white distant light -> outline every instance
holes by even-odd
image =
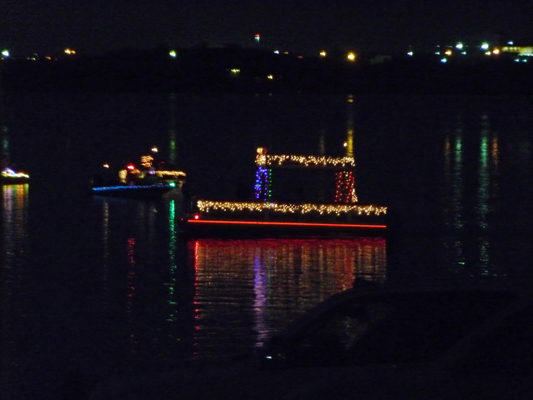
[[[442,53],[438,52],[435,52],[435,55],[439,55]]]
[[[413,54],[413,51],[409,51],[407,54],[407,55],[412,56],[413,56],[414,52]]]
[[[178,57],[177,56],[177,52],[175,50],[171,50],[170,52],[169,50],[169,55],[174,58]]]
[[[2,53],[3,56],[8,57],[10,56],[9,50],[5,49],[7,50],[3,50]]]
[[[463,55],[466,55],[467,53],[468,52],[464,51],[460,53]]]
[[[274,50],[275,55],[276,54],[280,54],[280,51],[278,50]]]
[[[514,42],[513,41],[509,41],[508,43],[507,41],[507,44],[512,46],[513,44],[514,46]]]
[[[489,44],[487,43],[482,43],[481,48],[481,49],[486,50],[489,48]]]
[[[459,43],[457,43],[455,47],[460,50],[463,49],[464,46],[463,45],[460,41]]]
[[[447,59],[446,58],[442,58],[440,61],[442,62],[440,63],[446,63],[447,61]]]

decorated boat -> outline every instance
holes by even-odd
[[[193,205],[190,213],[180,220],[179,224],[186,236],[192,238],[213,237],[311,237],[384,235],[387,228],[387,207],[381,205],[365,204],[359,203],[355,189],[355,177],[354,173],[355,161],[353,156],[337,157],[289,155],[270,155],[265,147],[257,148],[256,163],[257,169],[253,200],[224,201],[199,199]],[[311,185],[313,192],[320,191],[324,182],[331,182],[334,189],[331,201],[307,201],[303,190],[295,189],[294,202],[276,201],[273,191],[273,169],[302,169],[322,172],[322,178],[316,178]],[[330,180],[323,175],[329,171]]]
[[[108,196],[147,199],[157,199],[174,195],[179,195],[186,178],[185,172],[167,164],[165,161],[159,161],[155,160],[154,155],[142,155],[138,163],[129,163],[123,168],[113,171],[109,164],[103,164],[101,171],[93,176],[91,191],[92,196]]]
[[[20,171],[15,171],[9,168],[4,168],[0,174],[0,184],[5,185],[20,184],[24,184],[29,183],[30,178],[28,174],[24,172]]]

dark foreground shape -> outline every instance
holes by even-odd
[[[515,283],[506,279],[498,280],[483,279],[461,282],[412,284],[408,282],[355,288],[331,297],[308,312],[247,359],[227,359],[216,362],[193,364],[163,373],[145,374],[102,382],[91,395],[91,400],[124,399],[132,400],[215,399],[251,399],[260,400],[283,399],[375,399],[446,400],[517,399],[524,400],[533,398],[533,342],[533,292],[526,282]]]

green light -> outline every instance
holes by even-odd
[[[171,182],[170,181],[169,186],[174,187],[177,185],[173,182]]]
[[[171,50],[170,52],[169,50],[169,55],[174,58],[178,57],[177,56],[177,52],[175,50]]]

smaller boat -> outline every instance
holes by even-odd
[[[0,184],[4,185],[19,184],[24,184],[29,183],[29,179],[30,179],[29,175],[24,172],[19,171],[15,171],[9,168],[4,168],[0,174]]]
[[[153,156],[149,155],[142,155],[138,164],[130,163],[123,168],[114,173],[108,164],[104,164],[101,171],[93,176],[91,191],[91,195],[96,196],[107,196],[122,197],[144,199],[157,199],[181,193],[181,189],[185,181],[186,176],[185,172],[177,169],[173,166],[168,165],[163,161],[155,161]]]

